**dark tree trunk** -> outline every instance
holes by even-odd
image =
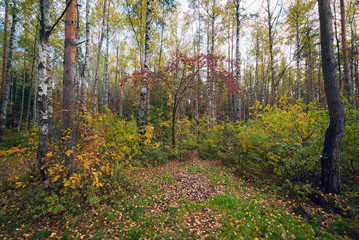
[[[240,52],[239,48],[240,48],[239,44],[240,30],[240,15],[239,11],[240,5],[240,1],[238,0],[235,1],[236,15],[236,62],[236,73],[235,78],[236,76],[236,82],[238,90],[237,102],[236,111],[236,122],[238,122],[242,120],[241,116],[242,114],[242,106],[241,97],[242,99],[240,88],[241,84],[240,79]]]
[[[176,115],[177,109],[176,104],[177,106],[176,97],[175,99],[174,106],[172,110],[172,124],[171,129],[172,143],[172,147],[175,148],[176,144],[175,128],[176,120]]]
[[[21,105],[20,116],[19,120],[18,133],[20,133],[22,125],[22,122],[24,110],[24,106],[25,98],[24,100],[25,95],[25,91],[26,75],[26,55],[24,55],[24,63],[23,80],[22,90],[21,101]]]
[[[4,34],[3,49],[3,56],[2,69],[1,88],[1,94],[0,98],[3,95],[5,86],[6,78],[6,71],[7,53],[7,36],[8,18],[8,0],[5,0],[5,12],[4,27],[4,31],[3,36]]]
[[[332,15],[330,7],[330,0],[318,0],[319,13],[320,19],[320,24],[322,59],[322,66],[324,78],[324,84],[330,118],[330,123],[325,135],[324,147],[321,159],[322,175],[322,186],[325,192],[336,193],[340,193],[342,189],[340,177],[340,147],[345,128],[345,115],[336,74],[336,70],[333,47]]]
[[[35,57],[33,57],[31,69],[30,86],[28,102],[27,109],[26,120],[27,128],[29,129],[30,124],[29,123],[30,117],[31,99],[32,92],[32,88],[34,84],[33,82],[34,80],[34,73],[35,61],[36,61]],[[34,47],[33,56],[36,56],[37,44],[37,39],[39,38],[35,38]],[[35,100],[36,99],[36,95],[35,94],[34,96]],[[35,91],[34,90],[34,95],[35,93]],[[37,31],[36,32],[38,35]]]
[[[2,90],[3,93],[1,97],[0,122],[0,143],[2,140],[6,125],[7,111],[7,105],[9,96],[10,88],[11,75],[12,59],[14,44],[15,32],[16,24],[17,20],[16,9],[16,2],[17,1],[13,0],[13,4],[14,6],[12,16],[12,24],[10,32],[9,50],[7,58],[6,69],[6,77],[5,84]]]

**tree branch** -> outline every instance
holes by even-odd
[[[72,0],[69,1],[71,2],[69,2],[64,10],[60,16],[56,21],[52,27],[50,28],[49,32],[52,32],[56,26],[63,17],[65,14],[67,10],[70,6],[72,2]]]

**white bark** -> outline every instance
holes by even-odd
[[[100,38],[98,46],[98,51],[96,63],[95,80],[94,86],[94,90],[93,94],[95,99],[94,98],[95,104],[95,112],[97,111],[98,95],[98,91],[99,73],[99,67],[101,54],[101,50],[103,41],[104,35],[105,19],[106,9],[107,0],[104,0],[103,7],[103,15]]]
[[[140,129],[141,133],[145,131],[146,119],[146,102],[148,91],[147,73],[146,72],[149,68],[150,58],[149,60],[150,55],[150,51],[151,33],[152,13],[153,9],[153,1],[151,0],[147,0],[146,21],[145,37],[144,70],[143,80],[141,89],[140,94],[140,103],[138,115],[138,125]]]
[[[105,63],[105,68],[103,89],[104,91],[103,104],[108,107],[109,97],[109,85],[108,66],[109,48],[109,21],[110,13],[109,6],[107,10],[106,25],[106,44]]]
[[[49,125],[48,97],[48,89],[50,81],[50,76],[48,72],[49,66],[48,67],[49,49],[49,39],[51,28],[49,21],[50,19],[50,7],[51,3],[50,0],[40,0],[40,10],[41,18],[40,22],[41,26],[39,37],[38,52],[38,76],[37,80],[38,84],[37,99],[38,106],[39,140],[38,155],[37,157],[38,161],[38,165],[42,179],[46,188],[49,186],[50,181],[47,175],[47,169],[43,167],[45,166],[45,161],[44,159],[47,153],[48,149]]]

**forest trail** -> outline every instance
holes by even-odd
[[[87,207],[82,207],[76,202],[68,202],[72,212],[62,211],[58,215],[44,214],[40,218],[31,214],[31,219],[15,218],[10,222],[6,223],[9,218],[4,214],[0,219],[0,227],[7,231],[5,235],[0,235],[8,239],[170,239],[334,239],[330,233],[326,232],[325,227],[334,222],[333,216],[312,204],[296,202],[274,189],[265,185],[258,186],[240,179],[233,173],[233,169],[221,165],[219,161],[204,160],[199,157],[197,152],[192,152],[186,161],[172,160],[156,167],[135,170],[130,177],[122,176],[117,179],[121,186],[128,185],[127,189],[120,188],[116,191],[106,192],[100,197],[94,194],[87,199]],[[29,188],[28,192],[22,191],[23,199],[29,199],[29,193],[37,193]],[[59,201],[58,196],[52,193],[52,198],[46,196],[45,201]],[[57,207],[59,203],[43,204],[38,207]],[[28,204],[27,200],[25,204],[23,210]],[[22,211],[20,208],[13,211]],[[80,193],[75,191],[72,195]]]
[[[135,207],[126,207],[122,210],[130,214],[122,219],[125,224],[123,230],[124,236],[132,238],[157,239],[254,239],[258,238],[281,239],[312,239],[314,231],[311,226],[300,216],[295,214],[285,198],[281,197],[273,191],[268,194],[268,190],[264,190],[235,177],[231,169],[221,166],[218,162],[200,159],[197,152],[193,152],[188,161],[181,161],[173,160],[163,165],[151,169],[138,176],[141,184],[138,194],[133,196],[130,204]]]

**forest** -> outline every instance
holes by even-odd
[[[62,0],[5,0],[0,3],[1,80],[0,91],[0,239],[359,239],[359,0]]]

